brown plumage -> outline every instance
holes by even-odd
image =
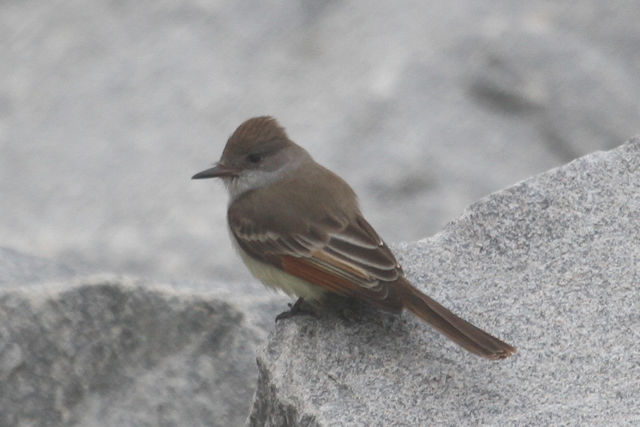
[[[306,151],[289,140],[285,132],[273,118],[259,117],[247,121],[231,136],[218,166],[195,177],[223,176],[233,196],[228,211],[228,221],[231,232],[246,262],[257,262],[260,268],[247,264],[259,278],[272,286],[280,286],[270,274],[268,281],[260,269],[268,267],[297,278],[320,295],[325,292],[361,299],[388,311],[397,312],[407,309],[431,325],[468,351],[490,359],[501,359],[515,353],[516,349],[462,319],[414,287],[406,278],[393,253],[362,215],[355,193],[344,180],[315,162]],[[270,182],[268,173],[257,185],[242,184],[243,174],[255,170],[264,171],[277,170],[277,178]],[[264,158],[264,165],[254,167],[251,163],[258,158],[258,164]],[[293,289],[294,293],[301,294],[294,285],[282,289]],[[288,167],[293,161],[296,167]]]

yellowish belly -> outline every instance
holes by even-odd
[[[258,279],[268,288],[275,290],[283,290],[287,295],[302,297],[306,300],[320,300],[327,292],[326,290],[305,280],[296,277],[284,272],[283,271],[263,262],[254,259],[238,246],[236,240],[232,234],[231,239],[235,248],[240,255],[243,261],[253,275]]]

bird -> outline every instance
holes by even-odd
[[[516,348],[491,335],[458,316],[411,284],[393,253],[362,214],[356,193],[342,178],[316,162],[305,149],[291,140],[283,127],[271,116],[260,116],[247,119],[229,137],[219,161],[212,167],[194,175],[192,179],[221,178],[229,194],[227,220],[232,242],[251,273],[267,286],[299,298],[288,313],[293,314],[306,301],[320,303],[332,294],[364,301],[385,311],[399,314],[405,309],[417,316],[457,344],[472,353],[488,359],[504,359],[516,353]]]

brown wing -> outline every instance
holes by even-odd
[[[230,208],[229,217],[229,224],[233,235],[242,249],[255,258],[279,268],[288,273],[341,295],[362,298],[389,310],[400,311],[402,306],[393,293],[389,291],[389,285],[403,276],[402,270],[388,247],[380,238],[375,231],[361,215],[352,220],[342,217],[326,215],[321,221],[307,222],[305,227],[291,225],[292,230],[269,230],[245,216],[236,215]]]
[[[465,321],[411,285],[404,277],[402,270],[390,250],[359,212],[356,196],[348,185],[338,177],[315,163],[306,165],[305,179],[301,181],[295,173],[286,177],[276,186],[263,187],[258,191],[249,191],[233,201],[229,208],[228,217],[230,229],[239,246],[250,256],[334,293],[363,299],[390,311],[399,312],[405,307],[435,327],[461,346],[479,355],[493,359],[506,357],[516,352],[514,348]]]

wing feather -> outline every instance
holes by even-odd
[[[350,221],[343,217],[327,217],[315,224],[311,224],[304,230],[299,229],[294,232],[265,230],[244,218],[229,218],[230,229],[240,247],[250,255],[283,270],[288,273],[338,294],[365,298],[380,304],[388,295],[388,285],[402,276],[402,271],[391,251],[364,218],[359,215]]]

